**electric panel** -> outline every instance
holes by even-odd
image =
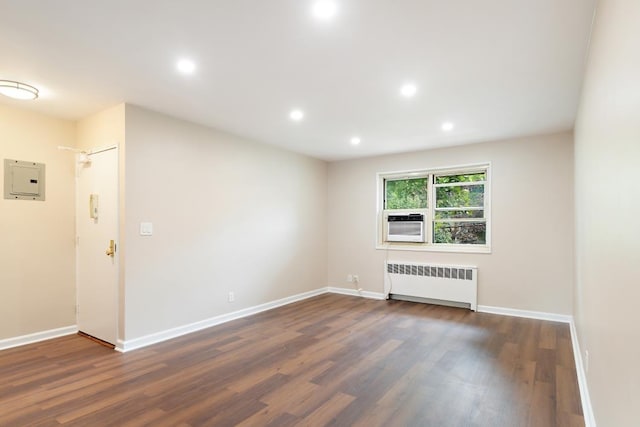
[[[31,200],[45,201],[45,164],[18,160],[4,159],[4,199]]]

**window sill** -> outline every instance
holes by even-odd
[[[490,246],[481,245],[477,246],[444,245],[439,246],[420,244],[399,244],[396,243],[392,244],[376,244],[376,250],[406,251],[429,252],[461,253],[472,253],[489,254],[492,252]]]

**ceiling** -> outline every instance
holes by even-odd
[[[572,129],[577,110],[595,0],[338,0],[335,19],[319,20],[311,12],[314,0],[121,0],[99,1],[73,0],[0,0],[0,79],[18,80],[41,88],[40,99],[21,103],[2,96],[1,104],[17,105],[60,118],[80,119],[124,101],[255,140],[327,160],[342,159],[447,146]],[[195,61],[196,69],[192,75],[182,75],[175,67],[181,57]],[[400,86],[410,81],[419,89],[413,98],[400,96]],[[304,111],[305,117],[297,123],[289,119],[289,112],[296,107]],[[440,128],[445,120],[455,124],[447,133]],[[354,147],[349,139],[359,135],[361,143]]]

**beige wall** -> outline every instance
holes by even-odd
[[[118,337],[124,337],[124,283],[125,259],[124,255],[126,248],[124,236],[125,218],[125,189],[124,185],[125,167],[125,103],[107,109],[81,120],[77,124],[77,147],[87,151],[115,145],[119,146],[119,232],[118,241],[119,273],[120,277],[118,293],[119,304],[118,309]]]
[[[74,199],[75,190],[74,169],[74,157],[72,153],[58,150],[57,145],[73,146],[75,142],[75,126],[73,122],[51,118],[24,110],[0,105],[0,160],[11,159],[46,163],[46,201],[0,200],[0,339],[10,338],[57,328],[75,325],[75,298]]]
[[[77,126],[77,148],[88,151],[104,147],[123,144],[125,133],[125,104],[120,104],[78,121]]]
[[[126,105],[126,188],[126,341],[135,338],[326,286],[327,256],[326,227],[327,163],[268,146],[248,142],[230,135],[133,106]],[[139,237],[139,223],[153,222],[153,237]],[[235,291],[236,303],[227,303],[227,293]]]
[[[640,4],[637,0],[600,0],[598,7],[576,129],[575,177],[576,183],[576,265],[575,316],[581,350],[589,352],[588,384],[597,425],[601,427],[638,426],[637,404],[640,399],[640,327],[638,323],[638,307],[640,299],[640,281],[638,271],[640,264],[640,195],[638,184],[640,164]]]
[[[383,266],[386,255],[391,260],[405,260],[479,266],[479,304],[509,308],[564,314],[570,314],[572,310],[573,255],[572,133],[562,133],[507,141],[491,142],[457,147],[331,163],[329,167],[329,286],[347,287],[346,274],[359,274],[361,288],[367,291],[383,292]],[[461,165],[488,161],[492,163],[492,254],[484,254],[390,251],[376,250],[376,173],[381,172]]]

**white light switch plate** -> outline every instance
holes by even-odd
[[[148,222],[144,222],[140,223],[140,235],[143,236],[151,236],[153,233],[153,224]]]

